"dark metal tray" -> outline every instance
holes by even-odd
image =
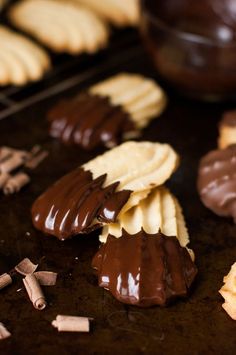
[[[191,246],[195,252],[199,273],[189,298],[175,303],[167,308],[154,307],[149,309],[142,309],[123,305],[117,301],[106,291],[97,286],[97,280],[90,265],[92,258],[98,247],[98,233],[78,237],[63,243],[54,238],[45,236],[31,227],[30,208],[35,198],[48,186],[65,173],[102,151],[86,153],[77,147],[66,147],[48,137],[45,114],[50,106],[59,98],[73,94],[102,78],[121,71],[139,72],[151,76],[156,75],[134,32],[124,31],[119,34],[109,49],[93,57],[83,57],[77,58],[63,57],[55,58],[55,69],[41,82],[22,89],[8,88],[0,92],[0,140],[0,145],[7,145],[20,148],[30,148],[37,143],[49,150],[49,156],[32,174],[32,183],[16,195],[8,197],[0,195],[0,272],[3,272],[3,264],[7,263],[11,267],[23,258],[28,257],[36,262],[40,262],[40,269],[59,272],[59,278],[56,286],[46,288],[45,292],[49,305],[43,312],[34,310],[27,296],[20,279],[11,286],[0,292],[0,319],[12,333],[12,337],[0,343],[0,354],[7,354],[143,354],[234,354],[236,347],[235,324],[221,308],[222,298],[217,292],[222,285],[223,276],[227,274],[232,263],[236,261],[236,228],[231,220],[219,218],[203,207],[196,192],[196,177],[198,161],[203,154],[216,146],[217,130],[217,123],[223,111],[232,105],[206,104],[185,100],[170,92],[168,108],[162,116],[154,121],[144,132],[142,139],[171,143],[179,153],[182,159],[181,166],[168,184],[179,199],[184,209],[191,238]],[[91,334],[59,333],[50,325],[57,314],[67,314],[94,317]]]

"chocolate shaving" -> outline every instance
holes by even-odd
[[[43,292],[37,279],[34,274],[28,274],[23,280],[23,282],[29,297],[35,309],[39,310],[43,310],[46,306],[47,305]]]
[[[0,275],[0,290],[6,287],[12,283],[12,279],[10,275],[7,273],[3,273],[5,274]]]
[[[102,225],[101,220],[105,222],[115,222],[116,218],[118,214],[129,198],[131,191],[124,190],[116,193],[119,182],[114,183],[104,188],[103,188],[106,178],[106,174],[99,176],[94,180],[91,171],[86,171],[82,168],[78,168],[63,177],[53,185],[36,200],[32,208],[32,218],[34,226],[45,233],[53,235],[62,240],[81,233],[86,233],[91,230],[91,227],[95,229]]]
[[[109,235],[106,243],[98,251],[93,260],[92,266],[97,270],[98,276],[99,286],[103,287],[111,292],[115,298],[124,303],[145,307],[156,305],[166,305],[173,299],[177,297],[185,297],[197,273],[197,269],[192,260],[186,248],[181,247],[176,237],[168,237],[160,233],[154,234],[148,234],[143,230],[136,234],[131,235],[123,230],[120,239]]]
[[[33,264],[29,258],[25,258],[19,263],[15,266],[15,270],[22,275],[26,276],[27,274],[31,274],[35,272],[38,267],[38,264]]]
[[[42,309],[46,306],[46,302],[41,289],[39,285],[46,286],[55,286],[57,278],[57,273],[49,271],[41,271],[35,272],[38,267],[38,265],[32,263],[29,258],[24,258],[20,263],[15,266],[15,271],[24,276],[27,276],[23,280],[25,286],[31,300],[34,305],[36,309]],[[13,281],[12,277],[14,274],[14,269],[8,273],[3,273],[5,274],[0,275],[0,290],[11,284]]]
[[[40,284],[40,285],[45,286],[54,286],[56,283],[57,277],[57,273],[52,272],[48,271],[37,271],[39,272],[35,272],[34,275],[37,279]]]
[[[30,169],[34,169],[48,156],[48,152],[46,151],[41,151],[41,152],[34,156],[26,162],[25,167],[29,168]]]
[[[11,177],[8,173],[0,173],[0,189],[1,189],[5,186],[7,182]]]
[[[11,334],[6,328],[3,324],[3,323],[0,322],[0,340],[3,340],[11,336]]]
[[[56,320],[53,321],[52,324],[55,328],[57,328],[59,332],[89,332],[90,330],[90,322],[91,318],[83,317],[70,316],[62,315],[57,315]]]
[[[5,195],[13,194],[14,193],[19,192],[21,188],[28,184],[30,181],[30,177],[26,174],[22,172],[19,172],[19,173],[9,178],[6,182],[3,188],[3,191]]]
[[[3,173],[8,173],[18,168],[23,165],[27,157],[28,153],[23,151],[16,151],[12,153],[12,155],[8,158],[10,159],[6,159],[2,162],[0,162],[0,172]]]
[[[28,158],[31,158],[40,152],[42,148],[41,147],[41,146],[37,144],[38,145],[33,146],[33,147],[30,152],[30,157]]]
[[[12,154],[14,150],[12,148],[6,147],[1,147],[0,150],[0,163],[5,160],[9,158]]]
[[[29,169],[33,169],[37,167],[48,155],[48,151],[42,151],[40,146],[38,144],[32,148],[31,152],[5,147],[0,148],[0,189],[2,189],[4,194],[7,195],[17,192],[24,186],[30,182],[30,177],[25,173],[21,171],[14,175],[10,175],[10,173],[21,168],[25,167]]]

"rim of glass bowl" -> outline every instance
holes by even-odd
[[[157,16],[152,14],[148,9],[147,6],[147,1],[149,0],[141,0],[141,13],[142,13],[156,26],[169,33],[174,36],[181,38],[188,41],[199,43],[204,45],[215,46],[224,48],[228,48],[233,47],[231,48],[236,48],[236,43],[224,41],[219,41],[206,37],[196,34],[179,30],[180,29],[170,27],[167,23]]]

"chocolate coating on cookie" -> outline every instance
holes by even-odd
[[[198,177],[198,189],[201,199],[205,206],[210,209],[218,215],[223,216],[233,217],[236,224],[236,144],[230,146],[225,149],[212,151],[202,158],[200,163]]]
[[[176,237],[168,237],[160,233],[154,234],[147,234],[142,230],[136,234],[131,235],[123,230],[122,236],[118,239],[110,235],[108,236],[107,243],[103,244],[93,259],[92,266],[97,270],[99,286],[103,287],[111,292],[115,298],[124,303],[134,305],[145,307],[156,305],[165,305],[174,298],[186,296],[191,285],[197,273],[197,270],[186,248],[181,247]]]
[[[87,233],[101,226],[103,222],[110,223],[116,221],[117,216],[122,208],[130,197],[131,191],[125,190],[115,192],[120,182],[116,182],[104,188],[103,185],[106,179],[106,174],[94,179],[90,171],[86,171],[82,168],[78,168],[60,179],[38,198],[34,203],[32,207],[32,220],[35,227],[46,234],[51,234],[62,240],[71,237],[80,233]]]
[[[80,145],[82,148],[90,150],[103,145],[110,147],[116,145],[121,141],[124,134],[131,131],[135,131],[134,123],[129,119],[129,114],[124,111],[121,106],[115,106],[111,104],[109,98],[90,94],[88,93],[84,93],[74,98],[61,101],[48,113],[48,117],[50,124],[49,131],[51,136],[59,139],[65,143]]]
[[[236,110],[231,110],[233,111],[228,111],[224,113],[222,120],[221,119],[219,126],[220,124],[220,128],[221,127],[225,126],[236,127]]]

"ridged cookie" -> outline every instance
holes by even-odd
[[[161,114],[166,105],[167,99],[165,93],[155,81],[139,74],[121,73],[95,85],[90,88],[89,92],[100,96],[109,97],[113,105],[120,105],[130,116],[136,127],[141,128],[147,126],[151,119]]]
[[[229,145],[236,144],[236,110],[232,110],[234,111],[229,111],[224,113],[222,120],[220,122],[219,127],[219,131],[218,148],[223,149],[229,146]]]
[[[122,237],[122,230],[124,230],[131,235],[138,233],[142,229],[149,234],[155,234],[160,231],[167,236],[176,236],[181,246],[186,248],[189,243],[189,236],[182,210],[182,209],[178,201],[165,186],[161,186],[151,190],[151,191],[146,198],[142,199],[139,204],[130,209],[126,212],[119,215],[117,223],[113,223],[103,227],[102,233],[99,238],[100,242],[105,243],[109,234],[117,238]],[[188,249],[189,253],[194,261],[194,254],[192,250]]]
[[[162,89],[152,80],[141,75],[122,73],[106,80],[100,83],[72,98],[59,101],[48,113],[48,119],[50,123],[49,131],[51,136],[55,138],[59,138],[63,143],[76,144],[86,149],[93,149],[100,145],[104,145],[109,148],[113,147],[118,144],[123,140],[131,139],[140,135],[140,130],[149,124],[150,120],[159,115],[163,110],[166,104],[166,96]]]
[[[106,23],[95,14],[87,8],[79,5],[72,1],[48,0],[23,0],[10,8],[9,16],[14,25],[35,37],[51,49],[57,52],[66,52],[72,54],[78,54],[84,52],[93,53],[106,46],[108,39],[109,33]]]
[[[220,290],[219,291],[219,292],[225,300],[225,301],[222,306],[224,309],[233,320],[236,320],[236,263],[234,263],[231,267],[231,269],[227,276],[225,276],[223,280],[224,284]]]
[[[99,156],[83,165],[83,169],[92,171],[94,179],[106,172],[107,178],[104,186],[106,186],[116,181],[120,181],[119,190],[126,189],[138,192],[153,188],[162,185],[172,174],[176,170],[179,161],[178,156],[171,146],[167,144],[148,142],[138,142],[128,141]]]
[[[91,10],[95,12],[105,20],[116,26],[122,27],[131,25],[132,26],[137,26],[139,19],[139,5],[138,0],[104,0],[100,1],[94,0],[74,0],[77,2],[84,5],[88,6]]]
[[[81,233],[87,233],[101,226],[111,223],[115,223],[120,213],[132,207],[147,195],[148,191],[164,183],[171,175],[176,168],[178,161],[178,157],[174,150],[167,144],[163,144],[147,142],[127,142],[109,151],[85,164],[63,177],[45,191],[34,203],[32,209],[32,218],[34,226],[45,233],[53,235],[62,240]]]
[[[124,230],[120,238],[109,235],[106,243],[101,246],[92,261],[92,266],[96,269],[98,277],[98,284],[111,292],[113,296],[123,303],[144,307],[156,305],[166,305],[172,300],[177,297],[186,297],[193,281],[197,273],[197,269],[192,260],[186,248],[180,246],[178,239],[174,236],[166,236],[160,232],[153,234],[148,234],[142,228],[138,233],[131,235]]]
[[[168,189],[163,186],[153,189],[145,199],[141,200],[139,204],[129,210],[125,213],[119,215],[118,223],[109,225],[104,227],[102,233],[99,238],[101,242],[105,243],[109,233],[117,238],[122,236],[122,229],[126,230],[126,232],[132,235],[137,233],[142,229],[149,234],[154,234],[160,231],[167,236],[176,236],[179,240],[181,246],[186,247],[189,242],[189,237],[181,207],[180,206],[176,198],[172,195]]]
[[[4,26],[0,26],[0,85],[7,85],[11,84],[16,85],[22,85],[30,81],[35,81],[40,79],[50,66],[50,59],[46,52],[40,47],[27,38],[12,31]]]
[[[179,158],[177,154],[170,145],[150,142],[138,142],[128,141],[99,156],[83,165],[84,170],[89,170],[93,173],[93,177],[97,178],[106,172],[107,176],[104,186],[107,186],[117,181],[119,181],[118,191],[129,190],[132,192],[127,202],[120,211],[121,214],[127,211],[131,208],[136,205],[147,196],[152,189],[163,184],[166,182],[177,168],[179,163]]]

